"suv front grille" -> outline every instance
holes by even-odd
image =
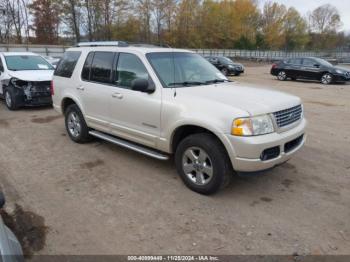
[[[302,118],[302,106],[300,105],[287,109],[283,110],[273,113],[276,120],[276,122],[279,128],[286,126],[298,121]]]

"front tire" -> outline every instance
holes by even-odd
[[[230,160],[224,147],[217,138],[210,134],[202,133],[191,135],[182,140],[177,148],[175,155],[175,162],[177,170],[181,178],[187,187],[196,192],[201,194],[208,195],[215,193],[226,185],[228,185],[232,178],[233,174],[232,166]]]
[[[279,72],[277,76],[278,80],[283,81],[287,80],[287,76],[286,72],[282,70],[282,71]]]
[[[17,104],[17,102],[12,89],[10,88],[8,89],[6,89],[4,93],[5,103],[7,108],[12,111],[17,110],[19,108]]]
[[[333,75],[329,73],[326,73],[322,75],[321,79],[321,83],[325,85],[331,84],[333,80]]]
[[[69,106],[65,112],[65,123],[67,132],[69,136],[74,142],[79,143],[85,143],[90,141],[91,140],[91,136],[89,134],[89,129],[86,123],[82,113],[78,106],[74,104],[73,104]]]
[[[229,74],[227,69],[226,68],[222,68],[224,69],[221,69],[221,71],[224,76],[228,76],[228,74]]]

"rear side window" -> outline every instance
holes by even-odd
[[[91,68],[90,79],[92,81],[103,83],[111,83],[112,77],[112,70],[115,53],[111,52],[95,52]]]
[[[54,75],[57,76],[69,78],[72,76],[73,72],[81,54],[81,52],[77,51],[67,51],[59,63],[55,71]]]
[[[301,65],[302,59],[298,58],[294,58],[296,59],[292,59],[288,60],[288,64],[297,65]]]
[[[88,80],[86,81],[90,80],[90,75],[91,67],[94,55],[94,52],[90,52],[86,59],[86,60],[83,67],[82,74],[82,79],[84,80]]]

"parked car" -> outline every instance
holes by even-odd
[[[161,160],[167,160],[174,154],[177,170],[185,184],[191,189],[202,194],[214,193],[228,183],[232,176],[234,170],[238,172],[250,172],[268,169],[288,161],[304,144],[306,123],[300,98],[287,94],[229,81],[221,72],[201,56],[189,51],[176,49],[123,46],[93,43],[68,49],[55,71],[53,83],[54,93],[53,98],[54,108],[65,116],[66,129],[69,136],[74,142],[85,143],[93,136]]]
[[[278,80],[284,81],[289,78],[293,80],[301,79],[305,79],[321,81],[322,84],[329,84],[335,82],[343,82],[350,81],[350,71],[339,67],[334,66],[330,63],[323,59],[310,57],[304,58],[294,58],[283,60],[279,62],[272,65],[271,72],[272,75],[277,76]]]
[[[0,213],[0,261],[7,262],[15,262],[24,261],[23,254],[21,246],[19,242],[15,236],[11,231],[4,223]],[[2,209],[3,208],[5,204],[5,200],[4,196],[2,192],[0,192],[0,209]]]
[[[233,75],[238,76],[243,73],[244,73],[244,67],[242,64],[233,62],[230,58],[222,56],[206,56],[208,57],[204,57],[217,68],[226,76]]]
[[[19,53],[13,53],[10,52],[6,53],[0,53],[0,97],[4,98],[7,109],[14,110],[24,106],[52,105],[52,101],[50,87],[54,69],[53,66],[42,57],[36,54],[27,52]]]

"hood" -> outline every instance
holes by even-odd
[[[51,81],[53,77],[53,70],[25,70],[23,71],[10,71],[9,73],[10,77],[16,78],[25,81]]]
[[[301,104],[301,98],[281,92],[267,89],[251,85],[234,82],[232,83],[226,83],[214,85],[179,88],[177,90],[177,95],[186,97],[190,99],[194,97],[204,100],[208,105],[213,104],[217,107],[217,103],[225,104],[227,106],[246,111],[251,115],[257,115],[275,112],[293,107]],[[214,100],[216,103],[209,103]]]
[[[348,68],[340,67],[336,66],[338,67],[333,67],[334,69],[341,70],[345,72],[350,72],[350,69]]]

